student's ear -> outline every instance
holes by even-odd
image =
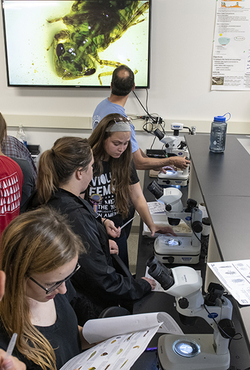
[[[81,169],[77,169],[75,172],[75,176],[77,180],[81,180],[83,175],[83,170]]]
[[[132,89],[133,92],[135,89],[135,82]]]

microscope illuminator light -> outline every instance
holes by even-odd
[[[198,355],[201,351],[200,347],[195,341],[186,339],[178,339],[180,340],[176,340],[173,344],[173,351],[178,355],[183,357],[190,358]]]

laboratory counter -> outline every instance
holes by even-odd
[[[250,212],[250,158],[248,153],[239,142],[235,136],[227,136],[226,149],[224,154],[209,153],[209,135],[197,135],[193,136],[187,135],[186,139],[190,153],[192,163],[191,172],[193,179],[186,188],[182,188],[183,194],[183,205],[188,197],[195,199],[196,193],[198,202],[204,202],[208,213],[211,219],[212,230],[220,256],[219,260],[235,260],[250,258],[250,253],[248,252],[250,236],[249,218]],[[240,307],[234,299],[230,298],[233,304],[233,319],[237,332],[244,336],[240,341],[233,340],[230,347],[231,361],[230,370],[249,370],[250,360],[250,344],[249,340],[250,326],[249,322],[250,306]],[[134,305],[134,313],[164,311],[170,313],[181,327],[185,334],[192,333],[207,333],[211,330],[203,319],[199,319],[194,326],[188,326],[183,324],[174,306],[174,297],[162,292],[153,292]],[[141,222],[138,249],[136,276],[140,277],[145,276],[145,272],[147,259],[153,255],[153,249],[154,239],[142,235],[143,227]],[[139,369],[152,370],[157,369],[157,354],[145,352],[131,369],[135,370]],[[149,177],[149,172],[145,170],[144,186],[143,190],[147,201],[155,201],[154,197],[146,187],[155,179]],[[206,259],[202,256],[198,264],[190,266],[201,271],[204,279],[206,272]],[[157,346],[157,342],[160,335],[156,334],[149,346]],[[195,182],[199,191],[190,189]],[[170,268],[176,265],[169,265]]]

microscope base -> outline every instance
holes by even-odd
[[[229,369],[230,365],[230,356],[229,351],[223,355],[216,355],[213,345],[213,334],[191,334],[187,336],[186,335],[182,336],[178,335],[167,334],[160,337],[158,343],[158,355],[160,362],[162,370],[225,370]],[[174,342],[179,339],[186,339],[191,340],[196,342],[200,347],[201,352],[195,356],[190,358],[181,356],[173,351],[173,346]]]
[[[154,252],[159,261],[165,264],[171,263],[172,264],[195,264],[199,263],[200,249],[200,245],[193,247],[191,237],[183,237],[179,236],[175,237],[163,235],[161,235],[155,239],[154,246]],[[175,245],[168,243],[175,241],[179,244]]]
[[[188,178],[183,180],[184,179],[174,178],[170,178],[164,177],[166,178],[159,178],[158,176],[158,184],[164,187],[165,186],[187,186],[188,182]]]

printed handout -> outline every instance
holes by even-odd
[[[250,305],[250,260],[235,260],[237,261],[211,262],[207,264],[213,272],[230,294],[237,300],[239,304],[244,305]]]
[[[101,319],[89,320],[84,326],[83,332],[84,336],[89,343],[102,342],[91,348],[68,361],[60,370],[129,370],[136,360],[141,355],[156,332],[179,334],[183,334],[182,330],[171,316],[163,312],[131,315],[120,317],[114,317]]]

